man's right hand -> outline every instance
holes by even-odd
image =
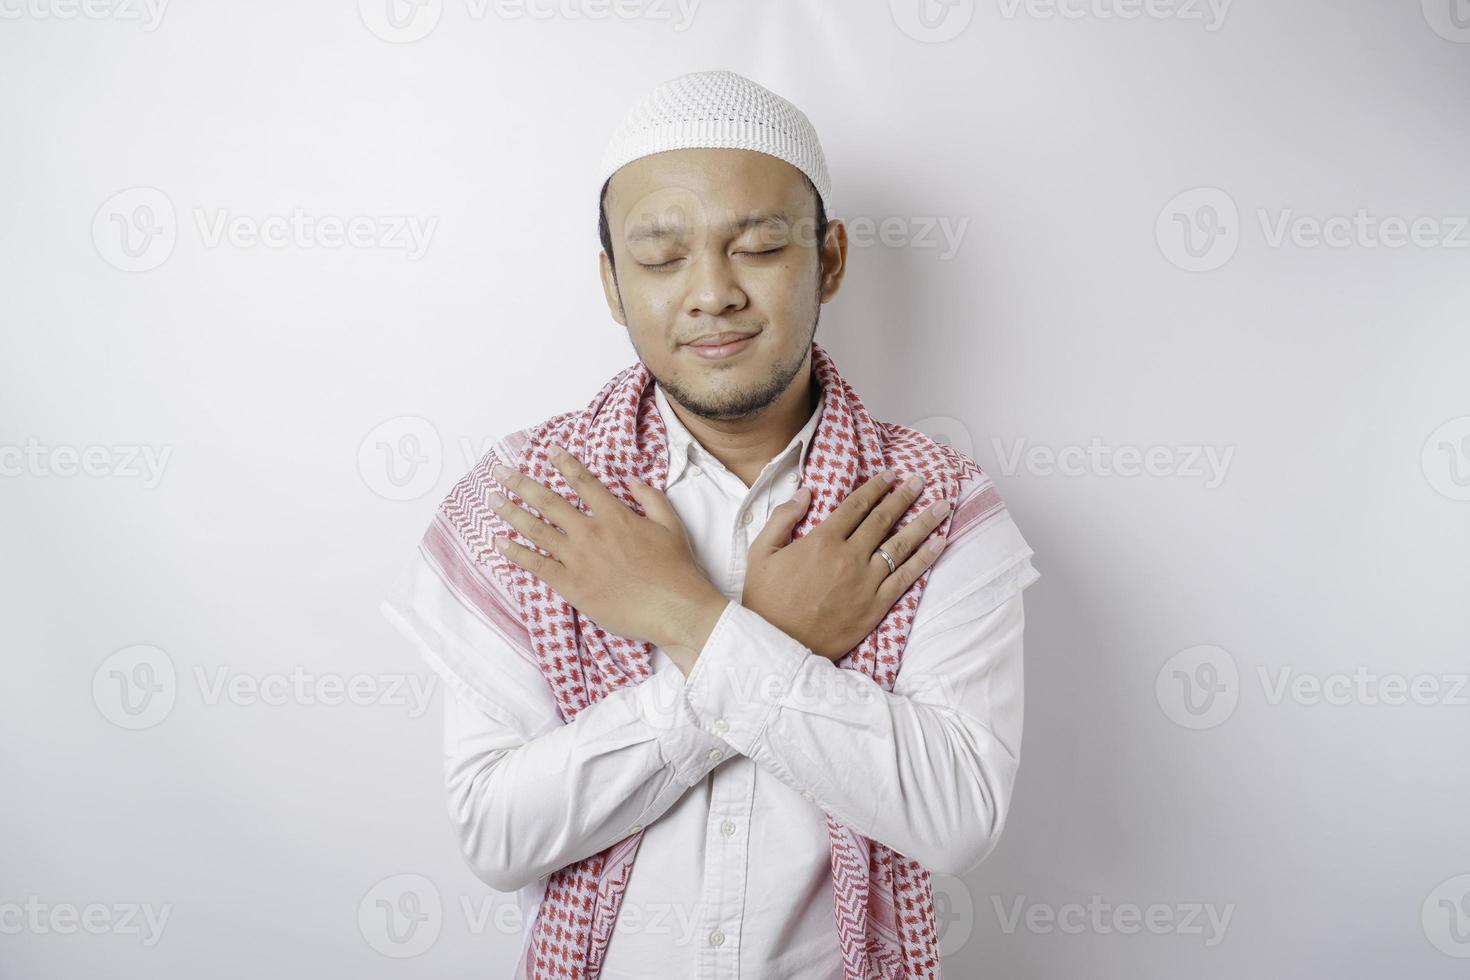
[[[942,536],[923,544],[953,504],[943,500],[918,515],[896,535],[889,532],[918,496],[919,488],[901,485],[889,494],[890,478],[880,473],[853,491],[826,519],[799,540],[791,541],[791,532],[810,504],[810,493],[804,486],[793,498],[775,509],[751,547],[741,603],[818,654],[836,662],[871,632],[908,588],[933,563],[945,544]],[[880,545],[892,557],[897,570],[890,574],[887,563],[875,551]]]

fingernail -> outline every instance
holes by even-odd
[[[488,498],[488,500],[492,508],[498,508],[506,502],[506,498],[498,492],[492,491]]]
[[[919,490],[923,485],[923,480],[921,476],[915,474],[906,481],[906,487],[911,490]]]
[[[509,469],[502,464],[497,463],[492,466],[492,475],[494,479],[503,483],[509,475]]]
[[[936,535],[928,544],[929,552],[931,556],[936,556],[942,552],[948,540],[942,535]]]
[[[930,507],[931,514],[936,518],[942,519],[951,509],[951,502],[947,499],[942,499]]]

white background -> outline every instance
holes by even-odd
[[[1470,341],[1469,6],[1464,0],[1197,0],[929,3],[776,2],[491,5],[433,0],[388,20],[388,0],[66,6],[66,0],[0,0],[0,326],[0,584],[5,676],[0,695],[0,975],[7,977],[495,977],[508,975],[519,922],[463,865],[443,811],[438,688],[375,607],[447,489],[493,437],[581,405],[634,356],[596,281],[596,160],[615,121],[648,87],[686,70],[736,69],[796,102],[822,134],[839,217],[854,231],[848,276],[817,334],[874,413],[964,444],[996,479],[1044,574],[1027,596],[1027,721],[1015,803],[997,852],[965,880],[937,880],[950,978],[1453,978],[1470,971],[1470,690]],[[268,246],[247,235],[298,211],[315,231]],[[332,221],[363,220],[361,242],[330,247]],[[429,231],[416,251],[392,231],[401,218]],[[1314,244],[1312,220],[1347,236]]]

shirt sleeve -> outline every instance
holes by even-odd
[[[552,692],[537,668],[501,631],[471,611],[421,556],[382,611],[448,684],[444,707],[444,758],[449,813],[470,868],[494,890],[513,892],[566,865],[606,849],[659,817],[727,755],[730,746],[699,728],[682,690],[686,678],[672,662],[663,661],[650,679],[612,693],[579,712],[570,723],[563,723]],[[473,675],[462,665],[473,662]]]
[[[700,724],[844,824],[937,872],[961,875],[977,866],[994,846],[1003,829],[1019,759],[1023,714],[1022,636],[1024,623],[1022,590],[1039,576],[1024,558],[979,588],[936,591],[946,605],[941,615],[925,616],[924,593],[892,693],[861,672],[839,667],[799,643],[752,610],[735,603],[726,608],[686,680],[685,694]],[[943,555],[931,573],[931,585],[940,577]]]

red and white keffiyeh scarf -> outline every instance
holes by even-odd
[[[519,609],[484,610],[488,616],[517,616],[531,647],[527,652],[548,680],[565,723],[612,691],[642,682],[653,674],[653,645],[612,634],[597,626],[538,578],[501,556],[491,543],[497,533],[538,552],[537,546],[494,513],[487,499],[493,490],[535,513],[529,504],[490,476],[495,461],[520,470],[587,510],[547,456],[547,444],[563,445],[631,509],[644,513],[623,482],[630,474],[661,490],[668,481],[667,433],[656,406],[652,376],[640,360],[609,380],[585,409],[561,414],[526,430],[516,458],[500,459],[492,449],[453,487],[440,507],[436,522],[460,538],[460,548],[494,578],[500,588],[472,590],[480,602],[494,602],[494,593],[512,596]],[[891,980],[941,977],[930,874],[917,863],[849,829],[829,815],[836,924],[847,980]],[[803,469],[803,481],[814,499],[792,534],[797,539],[814,528],[854,489],[888,466],[902,476],[918,472],[926,482],[903,522],[942,497],[955,503],[960,481],[976,471],[971,459],[909,427],[874,420],[825,351],[812,343],[813,372],[826,397]],[[552,873],[523,954],[524,980],[592,980],[598,976],[642,836],[642,830],[603,851]],[[930,575],[927,569],[864,640],[836,663],[840,667],[860,671],[891,692],[919,601]],[[939,528],[946,534],[957,510],[951,509]]]

